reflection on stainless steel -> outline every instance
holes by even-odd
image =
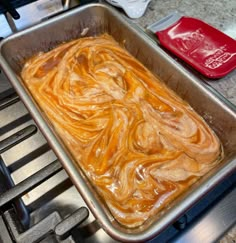
[[[34,25],[51,16],[54,14],[67,10],[72,6],[75,6],[79,4],[79,1],[75,0],[38,0],[26,5],[19,8],[17,10],[21,17],[17,20],[13,19],[10,14],[6,14],[7,18],[7,21],[4,15],[0,15],[0,27],[1,33],[4,37],[8,36],[14,32],[24,29],[30,26]],[[1,28],[2,26],[3,30]]]
[[[35,133],[36,133],[37,129],[37,127],[32,125],[29,126],[21,130],[5,139],[0,141],[0,152],[1,154],[13,147],[17,144],[21,142],[24,139],[29,137]]]
[[[65,10],[69,9],[70,5],[70,0],[65,0],[63,6],[64,11]]]
[[[10,26],[13,33],[17,32],[17,28],[15,24],[14,20],[9,12],[7,12],[5,16],[6,16],[7,21],[9,25]]]
[[[5,75],[1,70],[0,68],[0,99],[2,94],[2,93],[11,88],[11,86]]]
[[[18,31],[19,30],[23,29],[31,25],[33,25],[39,22],[40,22],[41,19],[63,10],[62,0],[41,0],[32,3],[26,6],[24,6],[18,9],[18,11],[21,17],[19,20],[14,20],[15,25]]]
[[[9,242],[11,241],[11,239],[9,235],[8,230],[3,219],[1,217],[0,219],[0,225],[1,233],[1,237],[5,239]]]
[[[170,223],[195,201],[213,187],[225,176],[236,167],[235,159],[236,133],[236,115],[234,112],[234,107],[227,103],[225,99],[205,84],[199,81],[195,76],[188,72],[174,61],[164,52],[138,28],[124,19],[112,9],[98,4],[93,5],[70,11],[64,15],[55,18],[46,23],[36,26],[9,39],[2,43],[1,48],[1,53],[3,57],[0,57],[5,72],[41,129],[44,135],[50,143],[59,158],[70,175],[74,183],[85,199],[87,204],[103,226],[112,236],[120,240],[128,240],[132,241],[143,240],[152,237],[163,229],[166,225]],[[226,154],[224,161],[215,169],[196,184],[185,197],[180,198],[178,202],[173,209],[169,211],[157,221],[151,225],[146,225],[133,231],[128,231],[124,228],[118,226],[115,221],[109,220],[113,218],[106,210],[90,187],[87,181],[71,161],[71,159],[65,151],[63,146],[59,141],[23,87],[14,74],[20,70],[20,64],[23,59],[28,57],[41,50],[46,50],[56,44],[81,35],[82,30],[87,27],[89,28],[88,35],[96,34],[106,31],[114,37],[117,41],[122,42],[125,40],[125,47],[151,70],[168,84],[173,89],[193,106],[198,113],[204,117],[209,124],[216,132],[221,139],[224,145]],[[18,147],[17,152],[21,154],[19,161],[24,164],[24,157],[29,158],[27,154],[21,153],[22,149],[25,148],[25,143]],[[41,141],[46,142],[39,133],[41,140],[31,141],[29,138],[29,143],[34,143],[34,148],[40,149],[43,145]],[[69,186],[65,182],[67,177],[64,172],[60,177],[61,182],[64,186],[63,190],[69,192]],[[11,154],[5,155],[5,159],[13,163],[9,166],[13,168],[16,164],[12,158],[13,151]],[[39,167],[44,167],[46,163],[44,159],[40,163],[35,161],[35,154],[31,159],[33,163],[37,163]],[[55,156],[46,148],[43,155],[44,157]],[[73,207],[78,201],[75,196],[75,202],[70,202],[68,208]],[[19,180],[26,175],[23,173],[16,172]],[[51,186],[49,190],[53,188],[53,182],[54,178],[50,178]],[[68,26],[66,33],[61,28],[61,26]],[[33,203],[28,206],[33,208],[38,203]],[[6,65],[5,60],[9,62],[10,66]],[[29,169],[28,164],[23,165]],[[17,176],[14,172],[12,176]]]
[[[12,35],[12,31],[7,22],[6,18],[2,13],[0,16],[0,37],[5,37],[10,35],[11,33]]]
[[[222,229],[228,230],[234,225],[236,217],[235,203],[236,201],[236,187],[230,192],[229,192],[228,196],[222,199],[212,208],[196,222],[190,226],[190,228],[182,234],[173,240],[173,242],[178,243],[187,243],[192,242],[190,243],[207,242],[217,242],[221,236],[219,233],[223,234]]]

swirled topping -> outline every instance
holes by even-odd
[[[128,227],[139,226],[150,217],[158,213],[199,178],[206,173],[219,162],[222,152],[219,140],[203,119],[185,102],[169,89],[141,64],[108,35],[103,35],[97,37],[83,38],[63,44],[46,53],[40,53],[28,60],[22,71],[22,77],[29,90],[47,116],[62,139],[94,186],[107,204],[115,219],[120,223]]]

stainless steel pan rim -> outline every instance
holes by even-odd
[[[154,237],[170,224],[172,223],[183,213],[212,188],[224,178],[236,169],[236,161],[235,157],[228,162],[220,165],[217,171],[210,172],[209,174],[198,182],[199,186],[188,193],[179,203],[175,205],[158,219],[147,227],[140,227],[136,229],[128,229],[117,225],[112,216],[104,206],[100,204],[98,198],[80,169],[76,166],[72,157],[67,152],[57,135],[53,131],[46,119],[39,109],[24,85],[20,82],[16,72],[8,62],[11,62],[10,57],[7,61],[4,52],[8,43],[15,42],[40,29],[51,26],[53,24],[67,19],[72,16],[88,11],[92,11],[96,9],[109,12],[115,19],[119,21],[128,28],[137,36],[151,48],[155,49],[159,56],[167,61],[169,65],[173,66],[191,82],[206,94],[228,114],[236,122],[236,108],[215,90],[210,87],[184,68],[176,61],[163,51],[143,30],[121,15],[111,7],[103,4],[90,4],[85,6],[74,9],[30,28],[13,35],[2,41],[0,45],[0,65],[13,86],[17,92],[45,137],[64,167],[76,187],[81,194],[90,209],[104,230],[114,238],[121,241],[127,241],[131,242],[145,241]]]

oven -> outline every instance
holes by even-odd
[[[29,114],[18,96],[1,70],[0,72],[0,242],[8,243],[13,242],[26,243],[41,242],[116,242],[100,227],[99,223],[88,209],[80,194],[73,185],[62,166]],[[236,177],[234,172],[226,178],[208,193],[175,222],[149,242],[213,242],[218,240],[236,224],[236,191],[235,187]],[[58,0],[16,1],[0,1],[0,36],[4,38],[20,30],[28,27],[60,13],[89,2],[87,1],[64,1]]]

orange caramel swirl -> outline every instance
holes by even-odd
[[[108,35],[104,35],[96,37],[83,38],[63,44],[46,53],[40,53],[28,60],[22,71],[22,78],[39,105],[46,114],[57,132],[73,155],[91,182],[106,202],[115,219],[120,223],[128,227],[139,226],[150,217],[158,213],[199,178],[210,170],[219,160],[223,153],[218,138],[201,117],[185,102],[169,89],[141,64]]]

